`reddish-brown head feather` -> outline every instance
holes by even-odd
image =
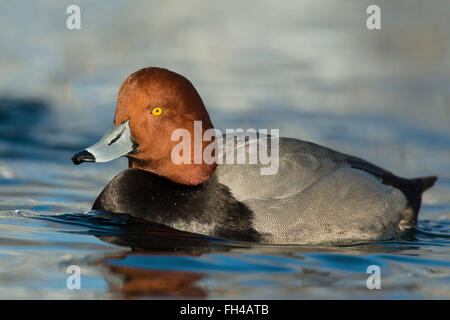
[[[207,164],[203,162],[199,164],[194,164],[194,121],[201,121],[203,131],[213,128],[210,118],[201,98],[192,84],[184,77],[167,69],[155,68],[144,68],[130,75],[124,82],[119,90],[117,107],[115,117],[115,124],[119,125],[129,119],[133,139],[139,146],[136,153],[129,155],[129,167],[143,169],[165,177],[175,182],[190,185],[197,185],[209,179],[216,168],[216,164]],[[176,164],[171,160],[172,148],[180,142],[171,140],[172,132],[177,129],[185,129],[190,132],[191,140],[191,164]],[[154,107],[161,107],[164,112],[159,116],[152,115],[151,111]],[[210,142],[206,141],[201,143],[204,149]]]

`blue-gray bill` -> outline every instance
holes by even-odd
[[[127,121],[113,128],[106,134],[95,144],[75,154],[72,158],[73,163],[78,165],[84,162],[107,162],[128,154],[132,152],[136,149],[136,145],[131,136],[131,132],[129,124],[129,119]]]

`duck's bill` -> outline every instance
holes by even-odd
[[[84,162],[107,162],[128,154],[134,152],[138,145],[133,140],[131,136],[131,132],[128,119],[127,121],[118,126],[115,127],[102,137],[100,141],[93,145],[75,154],[72,158],[73,163],[78,165]]]

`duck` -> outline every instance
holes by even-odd
[[[215,130],[207,110],[198,92],[190,81],[178,73],[160,67],[147,67],[130,74],[119,88],[113,128],[96,143],[72,156],[73,164],[106,162],[122,157],[128,158],[128,167],[112,179],[94,201],[92,209],[124,215],[136,220],[165,226],[173,229],[210,237],[267,244],[307,244],[340,243],[391,239],[412,229],[417,223],[423,192],[433,186],[438,177],[402,178],[365,160],[314,143],[287,137],[277,137],[277,171],[272,174],[261,174],[262,163],[243,164],[218,161],[222,155],[212,152],[215,161],[174,161],[173,150],[179,146],[180,140],[172,138],[176,130],[189,133],[192,144],[197,129],[203,134]],[[269,137],[259,134],[239,144],[227,144],[227,153],[243,147],[248,155],[250,146]],[[217,145],[221,142],[217,135],[207,141],[202,139],[198,144],[202,152],[215,140]],[[194,150],[178,153],[188,160],[195,159]],[[272,142],[268,150],[275,155]],[[201,129],[196,128],[196,124],[201,123]]]

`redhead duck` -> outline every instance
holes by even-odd
[[[107,185],[94,202],[92,209],[128,215],[137,219],[165,225],[172,228],[199,234],[243,241],[257,241],[263,243],[298,244],[386,239],[413,227],[417,221],[423,192],[434,185],[436,177],[405,179],[359,158],[338,152],[312,143],[290,138],[278,138],[277,172],[269,175],[261,174],[262,163],[240,164],[218,161],[201,161],[181,162],[173,161],[172,152],[180,142],[172,139],[174,130],[183,129],[195,138],[195,123],[201,122],[201,135],[214,128],[203,102],[193,85],[185,77],[166,69],[152,67],[139,70],[128,77],[120,87],[113,129],[94,145],[75,154],[72,159],[75,164],[86,162],[105,162],[124,156],[128,158],[129,168],[121,172]],[[244,148],[248,156],[250,144],[268,138],[258,134],[253,140],[248,139],[241,145],[233,144],[224,148],[233,149]],[[211,141],[201,140],[200,149],[205,150]],[[194,150],[184,155],[194,160]],[[268,147],[269,154],[274,147]]]

